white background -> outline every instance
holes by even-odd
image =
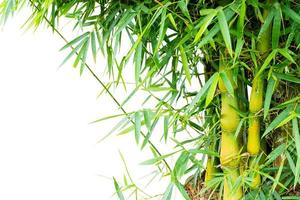
[[[120,181],[125,170],[120,158],[119,151],[123,153],[133,177],[139,183],[141,177],[152,171],[152,167],[139,165],[142,161],[151,158],[148,150],[141,151],[136,147],[132,133],[125,136],[115,137],[113,136],[98,145],[97,141],[115,125],[116,121],[103,122],[98,124],[88,124],[98,118],[116,113],[117,107],[107,95],[97,98],[98,93],[103,89],[86,70],[80,78],[78,69],[73,69],[70,62],[60,68],[58,67],[68,52],[58,52],[65,43],[48,28],[41,28],[34,32],[30,30],[24,33],[24,29],[20,28],[28,15],[19,12],[13,19],[9,19],[7,23],[0,31],[0,183],[0,200],[18,200],[22,199],[39,200],[95,200],[118,199],[113,195],[114,187],[111,179],[113,175]],[[151,194],[163,191],[168,180],[166,179],[145,189]],[[95,69],[105,68],[105,64],[101,61],[96,64]],[[118,97],[125,95],[115,91],[114,94]]]

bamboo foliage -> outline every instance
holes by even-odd
[[[60,50],[69,52],[62,64],[73,59],[73,67],[78,67],[80,74],[89,72],[104,89],[103,95],[108,94],[120,109],[120,113],[94,120],[98,123],[115,118],[121,118],[119,123],[104,138],[114,134],[120,135],[133,134],[135,142],[141,149],[148,148],[153,152],[153,157],[144,160],[141,164],[152,165],[156,170],[155,176],[168,177],[170,182],[164,193],[157,195],[165,200],[175,198],[173,192],[178,191],[184,199],[197,198],[238,200],[243,199],[297,199],[300,194],[300,140],[299,129],[300,107],[300,70],[299,66],[300,28],[300,7],[297,1],[275,1],[237,0],[233,1],[157,0],[126,0],[70,1],[2,0],[0,6],[1,22],[7,22],[9,17],[25,6],[29,6],[32,12],[25,25],[36,28],[45,23],[67,42]],[[112,179],[118,198],[122,199],[134,197],[138,199],[155,197],[156,193],[148,196],[126,173],[123,182],[117,177]],[[111,82],[105,83],[95,74],[93,68],[86,63],[90,59],[99,64],[100,53],[106,58],[105,70]],[[122,87],[127,90],[130,81],[125,74],[126,69],[131,66],[134,79],[134,87],[124,99],[118,100],[111,91],[111,88]],[[80,30],[76,37],[68,41],[59,30],[59,22],[63,17],[74,22],[74,30]],[[142,105],[128,112],[124,109],[142,90],[147,96]],[[168,152],[162,153],[154,137],[161,133],[162,143],[171,143],[174,147]],[[119,55],[119,48],[124,49],[124,38],[129,40],[130,44],[125,55]],[[191,188],[187,189],[187,185],[194,187],[196,191],[192,195]],[[188,174],[192,179],[185,180]],[[163,131],[157,131],[160,125]]]

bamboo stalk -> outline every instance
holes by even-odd
[[[249,165],[252,165],[252,163],[261,151],[261,142],[262,144],[260,132],[261,127],[260,118],[258,114],[263,107],[264,96],[264,77],[261,75],[254,77],[252,84],[252,89],[250,97],[249,108],[250,113],[249,114],[249,126],[248,131],[247,150],[251,157]],[[271,25],[264,33],[258,41],[257,48],[261,55],[261,58],[264,58],[266,53],[269,51],[270,47]],[[256,174],[253,178],[251,185],[252,188],[257,188],[261,183],[261,179],[259,174]],[[263,15],[264,19],[266,18],[269,10],[265,9]],[[256,162],[253,169],[257,170],[260,163]]]
[[[222,80],[219,83],[219,89],[221,92],[221,120],[220,120],[222,132],[221,141],[220,160],[224,174],[224,187],[223,200],[238,200],[242,198],[243,194],[241,186],[239,186],[233,193],[233,186],[237,181],[238,176],[239,178],[240,153],[241,145],[239,141],[239,138],[235,136],[235,133],[240,121],[240,118],[235,108],[238,108],[238,104],[237,97],[230,94],[227,90]],[[226,65],[221,62],[220,69],[221,71],[225,69],[228,77],[231,82],[232,80],[232,85],[234,85],[232,79],[233,81],[232,73],[230,69],[226,69]]]

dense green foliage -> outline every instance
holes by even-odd
[[[3,0],[0,7],[3,22],[16,11],[27,4],[32,8],[32,14],[26,24],[37,27],[44,22],[57,32],[59,21],[62,17],[75,21],[75,29],[83,30],[82,34],[66,44],[61,50],[71,51],[65,60],[74,59],[74,67],[80,66],[80,74],[88,67],[85,62],[90,55],[96,59],[101,52],[107,59],[107,72],[114,85],[126,86],[123,70],[133,59],[136,87],[121,104],[114,100],[121,108],[140,90],[145,90],[149,95],[145,101],[153,100],[158,103],[150,108],[128,113],[124,109],[122,114],[98,120],[99,121],[115,117],[123,117],[128,120],[122,120],[119,124],[122,134],[132,131],[135,136],[137,144],[142,148],[149,146],[153,151],[154,158],[147,160],[144,164],[156,165],[162,176],[170,176],[170,184],[162,198],[166,200],[172,198],[172,192],[176,187],[185,199],[191,198],[190,191],[184,189],[185,175],[192,175],[192,185],[203,181],[206,165],[210,168],[206,176],[205,185],[200,192],[199,196],[205,195],[208,190],[216,192],[218,197],[222,198],[224,185],[229,191],[223,199],[300,199],[300,140],[299,129],[300,107],[300,68],[298,64],[300,60],[300,2],[287,0],[277,1],[240,0],[230,1],[180,0],[176,1],[164,0],[127,1],[99,0],[67,0]],[[172,141],[176,144],[169,154],[162,155],[151,141],[152,134],[159,121],[163,122],[162,142]],[[124,199],[123,191],[137,190],[128,183],[123,186],[114,179],[115,186],[120,199]],[[118,53],[124,37],[130,38],[131,45],[126,55],[120,57]],[[173,166],[168,161],[170,157],[178,157]],[[181,140],[176,137],[184,134],[188,135],[187,140]],[[103,85],[108,93],[111,85]],[[209,198],[216,198],[212,192]],[[231,178],[227,182],[226,174]]]

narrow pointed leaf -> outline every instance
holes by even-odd
[[[230,33],[227,21],[224,13],[223,10],[219,10],[217,17],[218,19],[220,29],[225,43],[227,49],[230,55],[232,56],[232,47]]]

